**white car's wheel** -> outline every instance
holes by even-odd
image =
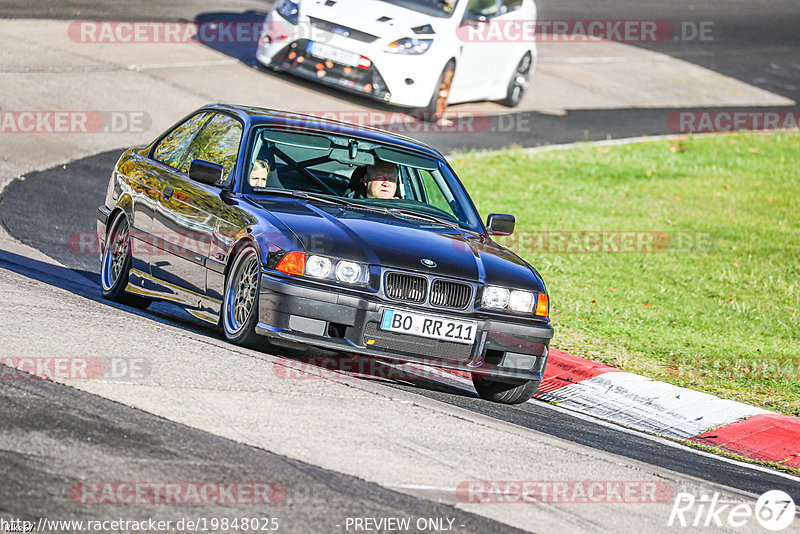
[[[510,107],[515,107],[519,105],[529,85],[530,70],[532,62],[530,53],[526,53],[518,64],[508,84],[506,97],[500,101],[501,104]]]
[[[448,104],[449,96],[455,71],[455,63],[451,60],[445,66],[437,83],[436,88],[426,109],[425,108],[424,120],[432,122],[438,121],[444,113]]]

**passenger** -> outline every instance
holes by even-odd
[[[258,159],[254,161],[249,177],[249,184],[253,187],[266,187],[270,170],[270,166],[268,162],[262,159]]]
[[[372,165],[368,166],[364,177],[364,181],[366,188],[366,198],[390,199],[396,196],[398,184],[398,170],[395,164],[383,161],[377,161]]]

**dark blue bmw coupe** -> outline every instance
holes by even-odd
[[[548,320],[548,297],[542,279],[532,266],[491,238],[512,233],[515,221],[512,215],[489,214],[484,225],[462,184],[441,154],[413,140],[374,129],[284,112],[239,106],[209,105],[190,114],[148,145],[124,151],[112,173],[104,204],[97,209],[98,229],[102,244],[102,294],[109,299],[145,308],[152,299],[174,301],[198,318],[221,326],[228,341],[255,347],[267,340],[309,345],[386,360],[418,362],[470,372],[477,392],[485,399],[511,404],[527,401],[536,391],[544,371],[553,330]]]

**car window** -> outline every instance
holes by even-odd
[[[500,2],[497,0],[470,0],[468,4],[465,17],[468,19],[474,19],[480,17],[491,18],[500,14]]]
[[[446,18],[452,15],[458,0],[382,0],[382,1],[425,14],[426,15],[441,18]]]
[[[423,169],[413,169],[411,174],[416,175],[416,179],[412,178],[412,182],[417,181],[417,187],[411,187],[416,191],[408,196],[414,196],[418,200],[423,202],[459,219],[459,216],[453,210],[451,206],[452,198],[448,200],[446,196],[445,190],[449,196],[450,192],[446,185],[444,190],[439,183],[440,175],[434,176],[430,171]]]
[[[290,192],[302,192],[329,197],[328,205],[363,206],[367,208],[392,209],[384,214],[391,218],[400,212],[417,213],[423,216],[423,224],[430,224],[431,217],[457,224],[472,230],[480,229],[481,223],[465,191],[445,162],[413,151],[385,145],[377,141],[332,134],[306,133],[259,127],[253,136],[242,190],[243,194],[266,195]],[[392,166],[398,178],[397,185],[393,192],[388,190],[386,184],[375,186],[366,176],[380,176]]]
[[[203,112],[193,116],[178,126],[158,143],[154,151],[153,158],[156,160],[176,168],[180,165],[193,138],[204,124],[211,114],[207,112]]]
[[[521,8],[523,1],[521,0],[502,0],[502,4],[500,9],[502,13],[509,13]]]
[[[242,125],[235,119],[223,114],[216,114],[195,139],[181,165],[180,170],[187,174],[193,160],[200,159],[221,165],[223,169],[223,175],[227,177],[232,170],[237,159],[242,132]]]

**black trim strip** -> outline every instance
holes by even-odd
[[[103,225],[107,225],[108,221],[111,211],[107,206],[101,206],[97,208],[96,216],[97,220],[103,224]]]

